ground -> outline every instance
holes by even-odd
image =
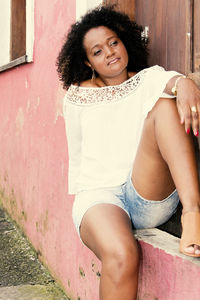
[[[0,300],[71,300],[64,293],[49,273],[48,271],[41,263],[38,259],[36,253],[21,231],[5,212],[0,205],[0,279]]]

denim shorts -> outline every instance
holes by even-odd
[[[107,188],[101,188],[93,190],[81,191],[75,196],[75,200],[73,206],[72,215],[75,226],[79,235],[80,235],[79,229],[83,217],[87,210],[95,205],[100,204],[112,204],[117,206],[123,209],[128,215],[132,222],[133,227],[136,229],[154,228],[166,222],[176,211],[179,201],[178,194],[176,190],[166,198],[160,201],[149,200],[145,199],[138,194],[134,187],[130,176],[127,181],[127,182],[119,186]]]

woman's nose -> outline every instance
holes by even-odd
[[[107,47],[106,52],[106,57],[109,57],[113,55],[114,53],[113,49],[111,47]]]

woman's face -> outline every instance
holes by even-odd
[[[100,26],[95,28],[90,29],[86,34],[83,42],[88,60],[86,63],[89,67],[93,68],[99,75],[103,79],[112,78],[120,76],[124,73],[127,73],[128,58],[128,54],[126,49],[122,41],[118,37],[115,32],[104,26]]]

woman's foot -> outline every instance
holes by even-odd
[[[196,245],[192,245],[190,246],[185,248],[184,251],[185,252],[189,254],[194,254],[198,256],[200,255],[200,246]]]
[[[186,255],[194,257],[200,257],[200,213],[197,209],[193,211],[188,211],[183,213],[181,218],[182,228],[182,234],[180,242],[180,252]]]

